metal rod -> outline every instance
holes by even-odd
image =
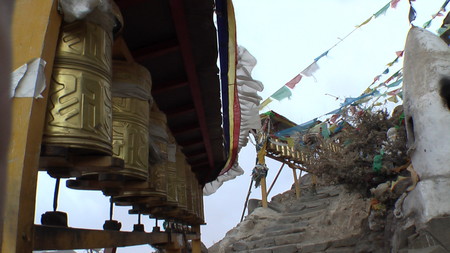
[[[274,179],[274,180],[269,188],[268,193],[267,191],[267,195],[269,195],[271,191],[279,176],[285,164],[286,163],[282,163],[282,165],[277,173],[275,178]]]
[[[242,222],[243,219],[245,214],[245,210],[246,210],[250,194],[251,194],[251,188],[253,184],[253,179],[251,178],[250,186],[249,187],[247,196],[244,204],[244,208],[242,213],[240,222]]]
[[[141,224],[141,215],[139,212],[138,217],[138,224]]]
[[[54,194],[53,207],[53,211],[56,211],[57,210],[58,200],[59,190],[60,182],[60,178],[57,178],[56,180]]]
[[[114,219],[113,218],[113,202],[111,197],[110,202],[110,220]]]
[[[297,177],[296,169],[294,168],[292,169],[293,173],[294,181],[295,188],[296,198],[299,199],[300,197],[300,188],[299,181]]]

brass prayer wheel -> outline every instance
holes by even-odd
[[[186,183],[186,158],[184,154],[182,152],[179,146],[177,147],[176,156],[176,171],[177,181],[176,185],[177,189],[178,207],[178,208],[182,209],[187,210],[187,206]]]
[[[102,26],[84,20],[63,24],[60,32],[51,82],[49,89],[49,99],[43,141],[44,145],[69,148],[81,153],[98,153],[111,154],[112,126],[111,93],[110,89],[111,83],[111,59],[112,31],[105,30]]]
[[[152,154],[148,156],[154,159],[148,163],[148,168],[149,174],[147,182],[148,187],[146,189],[134,190],[128,190],[126,189],[120,194],[114,198],[114,202],[120,205],[129,205],[138,206],[139,212],[150,214],[153,208],[166,204],[167,200],[167,191],[168,186],[166,173],[168,164],[168,148],[169,136],[167,132],[167,120],[165,114],[159,110],[155,103],[149,111],[149,134],[148,138],[153,146],[148,149]]]
[[[148,176],[149,136],[149,101],[151,97],[151,76],[147,69],[139,64],[115,61],[113,64],[113,96],[112,100],[113,116],[113,156],[119,158],[123,159],[125,163],[124,170],[116,172],[126,178],[142,180],[147,180]]]
[[[192,171],[191,172],[191,167],[186,160],[185,165],[186,185],[186,205],[187,211],[190,216],[194,215],[194,211],[193,194],[193,177],[194,175]]]

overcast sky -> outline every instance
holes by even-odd
[[[234,0],[237,26],[237,42],[246,48],[259,61],[253,72],[254,79],[262,81],[266,89],[260,94],[265,99],[313,62],[315,58],[324,52],[386,4],[388,0],[322,0],[318,1],[292,0]],[[396,58],[395,52],[403,49],[406,35],[410,26],[408,20],[409,5],[407,0],[401,0],[396,9],[388,9],[386,15],[381,16],[356,31],[319,61],[320,68],[315,75],[317,82],[312,78],[304,77],[294,90],[290,100],[274,101],[265,109],[273,110],[299,124],[338,108],[341,101],[324,94],[328,93],[341,99],[358,96],[368,87],[375,77],[383,72],[387,63]],[[240,166],[245,170],[245,174],[232,181],[226,182],[215,194],[205,197],[205,212],[207,225],[202,227],[202,240],[208,247],[217,242],[232,228],[239,222],[250,181],[250,176],[255,160],[255,152],[251,143],[239,153]],[[98,192],[68,190],[62,182],[58,210],[69,213],[69,226],[96,229],[100,229],[110,213],[108,199]],[[50,179],[45,173],[40,173],[39,178],[36,214],[36,223],[40,224],[40,214],[52,209],[54,180]],[[418,0],[413,3],[417,13],[417,20],[413,23],[419,27],[438,11],[444,0]],[[292,171],[285,167],[269,198],[290,188],[293,182]],[[122,221],[124,231],[130,231],[138,218],[127,214],[128,208],[115,208],[115,219]],[[152,251],[148,245],[118,249],[118,252],[148,253]],[[272,181],[281,164],[267,158],[269,168],[268,185]],[[430,30],[435,32],[442,22],[443,17],[437,17]],[[145,230],[150,231],[155,222],[144,217]],[[261,198],[260,189],[252,189],[251,198]],[[390,73],[402,66],[400,61]]]

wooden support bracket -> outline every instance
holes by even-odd
[[[115,231],[95,230],[72,228],[48,226],[34,225],[34,250],[62,250],[75,249],[98,248],[110,248],[148,244],[162,246],[169,244],[177,243],[179,247],[185,247],[183,238],[185,235],[187,240],[194,240],[199,238],[196,234],[188,234],[184,235],[179,233],[155,232],[150,233],[140,232],[127,232]]]

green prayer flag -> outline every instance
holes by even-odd
[[[425,29],[430,27],[431,25],[432,19],[430,19],[430,20],[426,22],[423,24],[423,28],[425,28]]]
[[[286,98],[290,98],[292,96],[292,92],[291,91],[288,87],[284,86],[283,86],[271,96],[272,98],[277,100],[280,101]]]
[[[324,139],[328,139],[330,136],[330,131],[328,127],[328,124],[325,122],[324,121],[321,125],[321,131],[322,129],[321,133]]]
[[[382,167],[382,163],[384,152],[384,150],[381,150],[379,155],[375,155],[373,161],[373,170],[376,172],[380,172]]]
[[[390,88],[395,87],[399,85],[403,82],[403,79],[400,79],[398,80],[393,83],[386,86],[386,87]]]
[[[375,18],[377,18],[381,15],[387,13],[385,12],[389,9],[390,5],[390,2],[388,3],[382,8],[374,14]]]

